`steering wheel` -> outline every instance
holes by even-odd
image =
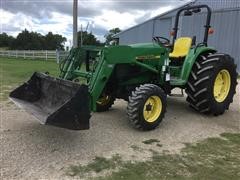
[[[155,42],[164,46],[169,45],[170,44],[170,40],[164,37],[159,36],[155,36],[154,38],[153,36],[153,41],[155,41]]]

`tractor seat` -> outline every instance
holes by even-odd
[[[170,58],[178,58],[180,59],[186,56],[188,53],[192,44],[192,38],[188,37],[183,37],[179,38],[175,41],[173,49],[173,52],[169,54]]]

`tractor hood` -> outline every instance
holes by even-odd
[[[133,44],[129,45],[130,47],[135,48],[147,48],[151,49],[156,48],[161,48],[160,45],[159,45],[155,43],[140,43],[136,44]]]

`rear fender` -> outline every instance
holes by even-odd
[[[198,57],[202,54],[210,52],[209,53],[217,52],[216,51],[214,48],[208,47],[202,46],[204,47],[198,47],[196,50],[195,48],[190,50],[190,51],[185,60],[181,71],[181,77],[183,84],[181,85],[185,85],[187,82],[193,66]]]

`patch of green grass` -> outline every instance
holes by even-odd
[[[97,172],[108,169],[112,169],[118,167],[117,171],[113,171],[110,175],[97,177],[95,179],[114,180],[126,179],[130,180],[161,179],[216,179],[220,180],[229,179],[240,179],[240,152],[239,154],[240,146],[240,134],[223,133],[220,138],[210,138],[194,144],[187,144],[185,148],[183,148],[179,154],[161,154],[154,152],[150,160],[142,162],[120,161],[121,163],[116,162],[111,159],[100,158],[102,161],[97,160],[86,166],[79,166],[84,169],[80,172],[89,171]],[[75,169],[73,176],[79,175],[79,171]],[[103,167],[95,170],[96,167]],[[102,164],[108,164],[103,166]]]
[[[220,136],[223,138],[209,138],[196,144],[192,144],[187,146],[183,148],[180,154],[163,154],[163,155],[154,153],[152,158],[153,159],[145,162],[126,162],[121,169],[117,172],[113,172],[110,176],[104,177],[100,177],[100,179],[112,179],[116,180],[121,179],[127,179],[132,180],[136,179],[140,180],[141,179],[240,179],[240,152],[239,154],[240,146],[240,134],[235,134],[225,133]]]
[[[122,161],[120,156],[118,155],[114,155],[113,157],[109,159],[102,157],[94,157],[96,158],[92,162],[85,166],[79,165],[74,165],[70,166],[68,170],[67,171],[67,175],[72,176],[83,176],[87,173],[92,172],[98,173],[103,171],[104,170],[114,169],[118,166],[121,165]]]
[[[145,144],[152,144],[161,142],[157,139],[151,139],[147,140],[141,142]]]
[[[9,58],[0,58],[0,90],[1,88],[0,100],[6,100],[8,96],[8,94],[12,89],[30,78],[31,76],[35,71],[40,72],[49,72],[51,76],[57,76],[59,72],[57,63],[53,61],[35,60],[29,60]]]

